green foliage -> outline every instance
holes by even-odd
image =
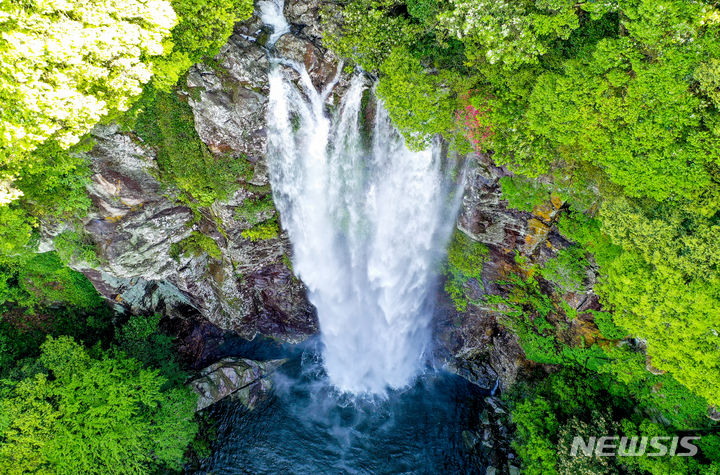
[[[342,8],[339,28],[324,37],[325,44],[340,55],[348,58],[368,72],[380,72],[377,92],[395,125],[404,136],[410,148],[419,149],[427,147],[435,134],[443,133],[462,140],[455,125],[460,93],[465,93],[469,86],[463,66],[462,44],[432,30],[435,15],[439,10],[439,3],[434,0],[413,0],[404,6],[393,0],[353,0]],[[335,25],[336,15],[328,10],[325,14],[326,26],[331,28]]]
[[[604,338],[611,339],[622,339],[627,337],[628,335],[627,331],[615,324],[611,313],[591,310],[590,312],[594,317],[594,321],[598,329]]]
[[[218,245],[214,239],[197,231],[193,231],[190,236],[177,243],[172,243],[170,250],[170,256],[177,260],[181,256],[192,256],[199,257],[205,255],[218,260],[222,258],[222,253]]]
[[[565,304],[556,305],[541,289],[536,279],[532,277],[524,280],[516,277],[503,284],[510,286],[509,295],[503,299],[496,299],[495,303],[504,315],[502,322],[513,330],[528,359],[539,363],[559,365],[581,372],[591,370],[605,377],[605,390],[614,396],[632,399],[649,414],[658,415],[678,429],[689,427],[701,427],[707,424],[705,416],[707,401],[689,390],[671,375],[655,375],[647,371],[644,354],[627,346],[590,345],[573,343],[572,334],[566,320],[562,313],[567,311]],[[593,312],[602,335],[607,338],[622,338],[627,334],[612,322],[609,312]]]
[[[0,263],[4,263],[8,261],[14,261],[20,258],[28,252],[27,247],[30,244],[32,236],[32,228],[31,219],[25,210],[14,204],[4,206],[0,205]]]
[[[241,206],[236,209],[234,215],[235,219],[242,220],[248,223],[250,226],[254,226],[271,218],[275,213],[275,209],[272,197],[272,195],[268,195],[256,198],[246,198],[241,205]]]
[[[469,303],[465,293],[465,286],[472,280],[481,285],[482,271],[483,265],[487,258],[489,251],[486,246],[473,240],[461,231],[455,230],[448,249],[447,264],[445,270],[446,279],[445,290],[453,301],[457,310],[462,312],[466,310]]]
[[[126,324],[116,330],[115,337],[116,344],[115,349],[119,355],[136,359],[148,367],[158,369],[160,374],[166,379],[165,388],[180,386],[186,381],[187,375],[179,366],[173,353],[173,338],[160,331],[159,326],[162,316],[158,314],[151,316],[132,316]]]
[[[177,187],[182,193],[181,199],[194,208],[208,207],[215,201],[225,199],[240,186],[239,180],[252,178],[252,165],[243,158],[228,156],[217,156],[212,154],[198,136],[194,126],[193,110],[174,92],[150,92],[144,97],[140,113],[136,119],[135,130],[142,139],[156,148],[161,180],[169,185]]]
[[[578,292],[582,290],[582,286],[588,264],[585,254],[586,252],[582,247],[570,247],[565,249],[560,250],[555,257],[547,261],[540,271],[543,278],[558,285],[562,290],[567,291]]]
[[[86,234],[73,230],[67,230],[54,237],[54,244],[56,252],[61,261],[66,265],[74,261],[84,262],[90,264],[97,263],[98,258],[95,249],[95,245]]]
[[[584,372],[573,369],[568,369],[545,376],[534,384],[515,387],[506,397],[512,408],[512,420],[516,424],[517,436],[514,446],[523,464],[523,473],[536,474],[567,473],[651,473],[684,474],[701,473],[709,467],[700,463],[697,458],[679,457],[601,457],[571,456],[570,450],[574,436],[635,436],[639,434],[646,436],[677,434],[677,429],[654,422],[642,412],[642,401],[633,400],[633,390],[602,374]],[[712,460],[718,456],[714,444],[701,445],[704,456]]]
[[[404,136],[409,147],[415,149],[421,149],[429,146],[434,135],[448,131],[454,127],[454,112],[458,107],[452,96],[451,84],[458,80],[453,74],[430,74],[406,48],[398,47],[392,50],[380,67],[382,76],[377,86],[377,92],[395,125]]]
[[[246,230],[241,233],[242,237],[251,241],[256,241],[277,238],[280,232],[276,217],[268,221],[256,225],[251,228]]]
[[[146,369],[134,359],[104,355],[94,358],[70,338],[62,337],[57,339],[49,338],[43,345],[39,361],[45,370],[19,381],[5,381],[0,396],[0,466],[7,473],[43,472],[48,473],[142,473],[160,469],[181,469],[183,453],[198,429],[193,419],[195,396],[186,388],[162,390],[166,380],[155,371]]]
[[[613,310],[613,322],[632,335],[646,339],[648,352],[657,368],[669,371],[676,379],[713,404],[717,403],[720,364],[711,356],[720,346],[720,341],[713,331],[720,322],[717,298],[718,280],[717,247],[715,219],[696,215],[691,208],[640,202],[618,197],[604,201],[598,218],[594,220],[576,214],[560,222],[561,231],[593,252],[600,267],[601,279],[595,290],[602,296],[607,307]]]
[[[97,307],[103,300],[84,275],[65,266],[55,252],[41,254],[37,254],[27,260],[9,265],[0,266],[0,305],[6,305],[10,304],[22,306],[31,310],[40,306],[63,304],[86,310]]]
[[[710,421],[706,418],[707,400],[693,393],[668,374],[658,375],[649,372],[646,367],[646,356],[640,352],[632,349],[627,344],[616,347],[611,347],[605,350],[608,357],[605,364],[598,369],[598,373],[612,375],[612,384],[608,385],[610,392],[615,395],[633,399],[650,414],[660,414],[664,420],[678,429],[687,428],[699,428],[707,426]]]
[[[35,238],[33,231],[40,221],[55,223],[59,221],[77,222],[77,219],[87,213],[91,205],[85,189],[90,173],[86,158],[82,154],[89,147],[89,142],[64,150],[55,142],[49,142],[35,149],[29,156],[29,161],[22,166],[13,167],[12,172],[16,178],[14,185],[21,193],[20,197],[8,204],[0,205],[0,265],[22,267],[24,261],[33,258]],[[88,243],[83,243],[81,254],[88,258],[90,253],[84,252],[89,248]],[[61,249],[65,243],[62,236],[59,240]]]
[[[453,0],[453,9],[440,14],[441,25],[452,35],[461,37],[466,45],[466,54],[469,61],[481,63],[499,64],[510,70],[525,64],[539,62],[538,57],[546,53],[557,39],[567,39],[580,23],[574,2],[560,0],[550,1],[495,2],[490,0]]]
[[[497,164],[507,166],[516,174],[500,182],[509,206],[529,211],[553,197],[565,202],[557,224],[560,232],[578,245],[561,252],[538,271],[545,280],[511,279],[505,299],[489,298],[505,312],[504,322],[516,332],[527,355],[538,362],[602,372],[606,397],[632,399],[642,410],[676,426],[701,422],[706,403],[719,404],[720,361],[716,356],[720,350],[718,215],[720,164],[720,12],[715,2],[674,0],[607,2],[454,0],[450,2],[353,0],[340,10],[342,39],[333,38],[328,44],[369,71],[379,72],[378,94],[383,98],[390,115],[412,147],[423,147],[437,132],[450,139],[457,138],[460,104],[484,111],[482,126],[489,128],[483,144]],[[543,288],[549,280],[565,291],[580,291],[585,269],[591,265],[599,274],[595,288],[605,311],[593,313],[599,333],[590,335],[599,345],[589,346],[572,340],[572,326],[589,320]],[[538,456],[538,469],[595,473],[599,471],[681,473],[696,470],[691,462],[661,458],[607,468],[600,459],[578,467],[576,461]],[[549,444],[533,443],[539,450],[565,443],[559,435],[619,424],[618,414],[599,411],[592,418],[566,413]],[[641,351],[617,350],[610,341],[630,337],[644,340],[653,366],[669,373],[657,376],[647,372]],[[447,290],[461,301],[467,290],[462,282]],[[655,430],[651,423],[633,419],[632,430]],[[543,186],[531,179],[543,175]]]
[[[526,117],[533,132],[547,138],[565,161],[585,160],[602,166],[612,180],[625,187],[626,192],[634,196],[650,196],[657,199],[664,199],[678,194],[689,197],[711,184],[707,166],[716,161],[717,141],[702,122],[701,114],[709,114],[698,97],[692,94],[686,81],[696,66],[701,47],[665,50],[661,61],[650,62],[625,38],[602,40],[593,55],[567,61],[562,72],[549,72],[540,76],[529,100],[530,104]]]
[[[432,22],[439,11],[438,0],[407,0],[407,6],[408,12],[410,15],[423,23],[428,23]]]
[[[498,180],[501,186],[503,198],[508,199],[508,207],[524,211],[532,212],[534,208],[549,201],[550,196],[548,191],[534,180],[525,178],[521,176],[507,176]]]
[[[504,298],[494,297],[491,301],[502,315],[501,323],[514,331],[527,358],[538,363],[566,365],[592,369],[598,368],[606,358],[605,354],[597,345],[573,345],[569,344],[568,321],[575,318],[577,312],[564,302],[556,304],[541,288],[537,279],[531,276],[525,279],[512,275],[510,280],[501,284],[509,287],[508,295]]]
[[[0,167],[24,159],[24,154],[52,137],[65,149],[73,144],[108,112],[127,109],[131,97],[140,93],[142,85],[150,80],[152,60],[164,53],[165,41],[176,22],[176,17],[169,2],[160,0],[148,2],[132,0],[117,2],[102,0],[69,1],[59,2],[3,2],[0,8],[0,30],[2,37],[0,44],[0,61],[4,65],[0,79],[0,99],[4,106],[0,112]]]
[[[174,86],[181,75],[193,64],[207,57],[212,57],[216,55],[232,33],[234,24],[247,19],[253,14],[253,0],[234,0],[230,1],[212,0],[171,0],[172,5],[178,17],[178,24],[172,31],[172,38],[173,48],[171,53],[155,62],[154,69],[155,77],[153,81],[154,86],[162,90],[168,90]]]
[[[342,21],[339,30],[325,36],[324,43],[343,57],[350,58],[366,71],[370,72],[376,71],[395,46],[409,44],[414,33],[409,19],[394,12],[393,8],[397,3],[393,0],[355,0],[348,3],[341,11]],[[324,12],[326,26],[334,25],[332,12]]]
[[[516,436],[519,441],[514,444],[519,456],[526,466],[525,469],[532,467],[531,473],[553,473],[558,460],[558,453],[556,445],[552,443],[551,435],[558,431],[558,423],[550,404],[546,399],[539,397],[534,400],[520,403],[512,410],[513,421],[516,425]]]
[[[20,199],[21,206],[35,219],[39,218],[52,220],[69,219],[85,214],[92,205],[84,187],[89,183],[90,172],[88,161],[84,154],[92,145],[92,140],[86,140],[66,150],[54,141],[49,141],[38,147],[29,155],[26,163],[16,168],[12,172],[17,178],[14,184],[24,194]]]

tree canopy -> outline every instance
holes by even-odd
[[[194,420],[195,396],[186,388],[162,390],[166,380],[154,370],[144,368],[140,362],[120,354],[114,357],[104,354],[93,357],[69,337],[49,338],[42,346],[38,369],[19,381],[5,381],[0,393],[0,465],[5,473],[146,473],[157,468],[179,469],[187,446],[198,430]]]

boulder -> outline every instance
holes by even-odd
[[[247,359],[229,357],[221,360],[200,371],[198,376],[188,383],[189,387],[199,396],[196,410],[200,411],[225,398],[229,397],[240,402],[249,409],[254,409],[258,403],[267,398],[273,384],[267,377],[287,360],[283,359],[260,362]]]

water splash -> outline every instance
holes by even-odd
[[[267,41],[266,46],[271,47],[282,36],[290,31],[290,27],[284,15],[284,0],[263,0],[256,3],[260,14],[261,21],[265,24],[272,27],[273,31]]]
[[[269,77],[270,89],[268,112],[268,160],[274,200],[293,245],[293,268],[309,289],[309,299],[317,308],[322,337],[324,363],[330,382],[344,392],[382,394],[386,389],[404,387],[424,366],[427,358],[432,307],[429,292],[434,283],[439,253],[443,251],[457,211],[457,200],[448,199],[453,188],[443,170],[439,145],[417,153],[408,150],[379,101],[375,104],[373,123],[368,128],[364,98],[373,96],[371,86],[363,74],[354,75],[338,112],[331,116],[326,111],[326,101],[335,83],[318,93],[304,67],[284,60],[273,60]],[[265,18],[278,32],[288,23],[268,13]]]

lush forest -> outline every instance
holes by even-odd
[[[698,457],[569,457],[564,450],[576,435],[667,435],[713,430],[715,408],[720,405],[720,113],[720,8],[705,0],[617,0],[580,2],[559,0],[352,0],[328,3],[326,46],[378,80],[377,93],[411,148],[424,148],[439,134],[460,152],[485,154],[515,174],[500,183],[510,207],[528,211],[552,200],[563,204],[556,226],[573,245],[541,268],[518,261],[519,272],[504,281],[505,295],[488,298],[505,326],[517,335],[526,357],[551,369],[505,393],[516,429],[515,447],[526,473],[720,473],[720,435],[703,436]],[[88,133],[95,125],[116,122],[156,148],[161,180],[180,191],[176,198],[197,212],[230,194],[247,171],[245,162],[212,158],[193,130],[191,112],[172,90],[193,63],[212,58],[229,37],[234,24],[252,15],[252,0],[87,0],[11,0],[0,5],[0,424],[0,471],[11,473],[145,473],[180,469],[198,431],[194,395],[182,385],[186,376],[172,357],[172,341],[158,331],[158,317],[117,318],[85,277],[66,266],[71,260],[90,262],[98,258],[80,223],[92,205],[84,190],[90,175],[87,152],[94,144]],[[588,268],[595,272],[603,309],[592,314],[598,333],[592,342],[571,342],[564,336],[568,323],[577,317],[566,303],[548,295],[547,288],[571,290],[581,284]],[[479,304],[466,296],[467,282],[479,278],[488,250],[463,236],[455,236],[449,252],[446,290],[460,312]],[[62,226],[51,252],[38,252],[40,224]],[[196,233],[175,251],[215,253],[214,242]],[[278,234],[275,220],[248,231],[250,240]],[[270,205],[261,199],[251,203],[251,216]]]

